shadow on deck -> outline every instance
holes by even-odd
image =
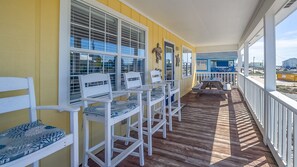
[[[262,136],[253,119],[241,95],[238,90],[234,89],[228,95],[227,100],[218,95],[202,95],[198,98],[194,93],[189,93],[182,98],[182,102],[187,105],[183,109],[181,123],[174,119],[173,132],[167,132],[167,139],[163,139],[161,133],[156,133],[153,138],[153,156],[148,156],[145,148],[145,166],[184,166],[224,166],[228,167],[251,166],[277,166],[275,161],[270,151],[262,141]],[[139,160],[135,157],[129,156],[118,166],[139,166]],[[96,166],[93,162],[89,162],[89,166]],[[103,152],[102,152],[97,155],[104,158]],[[118,143],[116,146],[123,147],[122,143]]]

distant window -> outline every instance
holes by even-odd
[[[196,70],[199,71],[207,71],[208,69],[207,70],[208,66],[208,60],[196,60]]]
[[[189,49],[185,47],[183,47],[182,62],[182,77],[187,77],[192,75],[192,51]]]

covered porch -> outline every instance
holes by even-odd
[[[280,166],[297,167],[297,102],[285,96],[276,90],[276,50],[275,27],[297,9],[296,0],[229,0],[216,1],[202,0],[150,0],[146,1],[132,0],[57,0],[45,1],[37,0],[32,1],[6,0],[0,2],[0,58],[0,77],[32,77],[31,90],[34,81],[34,91],[29,93],[36,95],[36,105],[53,104],[76,108],[75,123],[72,114],[55,112],[36,112],[33,120],[39,120],[64,130],[63,132],[77,131],[71,138],[73,147],[54,153],[47,157],[43,155],[33,157],[39,158],[37,162],[43,167],[81,165],[86,154],[93,151],[96,156],[104,160],[105,154],[103,144],[90,151],[84,148],[84,129],[83,118],[84,108],[88,103],[82,104],[82,93],[79,77],[95,73],[106,75],[108,80],[93,83],[104,85],[108,83],[109,93],[113,91],[128,91],[125,75],[132,72],[139,74],[140,84],[152,84],[151,71],[159,71],[161,80],[177,80],[179,87],[178,95],[173,95],[173,102],[180,96],[184,105],[181,111],[181,122],[174,118],[172,131],[167,130],[167,138],[157,131],[152,137],[153,154],[149,156],[145,148],[144,166],[265,166]],[[128,124],[124,117],[106,130],[104,124],[90,123],[87,145],[93,146],[102,141],[110,141],[105,138],[106,132],[126,137]],[[249,76],[249,49],[254,42],[263,37],[264,41],[264,83],[260,83]],[[7,113],[8,103],[4,98],[5,107],[0,108],[0,132],[21,124],[32,121],[27,112]],[[222,85],[232,85],[232,91],[223,91],[226,97],[215,94],[204,94],[197,96],[191,89],[206,79],[214,79]],[[119,166],[140,166],[139,158],[127,155],[128,158],[118,157]],[[163,122],[167,121],[165,104],[172,98],[163,90]],[[143,103],[139,91],[137,96],[139,114],[148,107],[141,108]],[[115,141],[115,147],[125,148],[124,142]],[[89,158],[89,166],[99,166]],[[219,56],[232,53],[232,59]],[[8,96],[0,89],[0,98]],[[63,149],[70,143],[58,145]],[[112,98],[105,101],[111,105]],[[110,158],[113,147],[108,153]],[[23,106],[31,109],[29,104]],[[215,72],[211,72],[211,68],[215,68]],[[139,143],[144,142],[138,137]],[[136,138],[137,134],[130,132]],[[9,90],[9,86],[2,86]],[[166,129],[166,122],[162,130]],[[206,56],[215,54],[215,57]]]
[[[225,98],[215,95],[204,95],[197,97],[195,93],[189,93],[182,98],[182,102],[186,104],[182,112],[182,121],[180,122],[174,118],[174,132],[168,132],[167,139],[163,139],[161,133],[155,135],[153,138],[154,145],[153,150],[153,156],[149,156],[145,153],[145,166],[202,166],[234,167],[243,166],[278,166],[268,147],[263,142],[263,137],[252,116],[241,94],[238,89],[233,89]],[[129,167],[138,166],[138,159],[135,157],[129,157],[122,162],[119,166],[125,166]],[[117,147],[124,147],[124,143],[118,142]],[[90,160],[89,164],[93,167],[98,166]],[[96,155],[103,158],[103,152]],[[208,101],[212,101],[211,105]]]

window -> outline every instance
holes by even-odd
[[[187,77],[192,75],[192,51],[189,49],[185,47],[183,47],[182,62],[182,77]]]
[[[142,80],[144,83],[145,67],[145,31],[134,26],[126,22],[122,21],[121,28],[121,51],[122,55],[121,60],[121,87],[124,88],[125,86],[124,84],[123,73],[131,72],[132,71],[141,73]]]
[[[144,74],[146,65],[146,53],[145,30],[121,19],[105,12],[78,1],[72,0],[71,3],[70,31],[70,66],[69,99],[70,103],[78,102],[80,97],[79,75],[84,75],[92,73],[106,73],[110,74],[113,90],[123,88],[123,82],[121,82],[121,74],[131,71],[141,72],[144,80]]]
[[[196,70],[199,71],[207,71],[208,69],[208,60],[203,60],[200,59],[196,60]]]

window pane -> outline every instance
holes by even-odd
[[[99,55],[90,55],[89,60],[89,73],[103,73],[103,56]]]
[[[118,34],[117,30],[118,32],[118,23],[117,19],[111,16],[107,15],[106,16],[106,32],[109,33],[114,34],[112,35],[116,35]]]
[[[93,50],[104,51],[105,45],[105,37],[104,33],[99,31],[91,30],[91,49]]]
[[[138,56],[140,56],[144,57],[145,55],[145,44],[139,44],[138,52]]]
[[[138,30],[136,28],[132,28],[131,31],[131,39],[135,41],[138,41]]]
[[[206,71],[208,66],[208,60],[196,60],[196,70],[199,71]]]
[[[188,48],[183,48],[182,61],[183,66],[182,69],[182,76],[188,76],[192,75],[192,54],[191,50],[187,49]]]
[[[187,76],[188,76],[192,75],[192,63],[187,63]]]
[[[138,54],[138,43],[133,41],[131,41],[131,55],[133,55],[137,56]]]
[[[145,64],[145,59],[138,59],[134,58],[122,57],[121,62],[122,63],[121,66],[121,72],[122,74],[125,73],[133,71],[134,72],[141,72],[142,78],[142,82],[144,82],[144,78]],[[126,88],[124,86],[123,74],[122,77],[122,88]]]
[[[104,63],[103,61],[104,65],[104,73],[115,73],[116,71],[116,57],[112,56],[104,56]]]
[[[131,48],[131,44],[129,40],[122,38],[121,43],[121,50],[122,54],[129,54],[130,55]]]
[[[80,92],[80,88],[78,76],[71,76],[70,79],[70,101],[71,103],[76,102],[77,102],[80,97],[81,97]]]
[[[183,63],[182,70],[182,76],[186,76],[187,72],[186,74],[187,70],[187,63]]]
[[[191,63],[192,61],[192,53],[190,51],[188,54],[188,61],[186,62]]]
[[[130,29],[128,25],[126,23],[122,22],[122,26],[121,33],[122,37],[129,39],[130,39]]]
[[[74,25],[71,25],[71,32],[70,43],[71,47],[87,49],[89,49],[89,32],[88,28],[86,28]]]
[[[72,2],[71,9],[71,22],[74,23],[85,26],[89,26],[89,7],[86,6],[86,5],[76,2]]]
[[[139,30],[139,42],[144,43],[145,43],[145,31],[141,30]]]
[[[87,74],[88,68],[87,66],[88,62],[87,63],[88,59],[88,54],[81,53],[77,53],[71,52],[70,55],[70,74],[72,75],[76,75]]]
[[[103,31],[104,33],[105,29],[105,14],[103,12],[93,9],[92,8],[91,19],[91,28],[93,28],[97,30]]]
[[[110,52],[115,53],[117,52],[117,36],[112,35],[108,34],[106,34],[106,52]]]

